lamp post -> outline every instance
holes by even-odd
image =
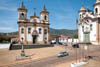
[[[23,37],[22,39],[22,43],[21,41],[22,46],[21,55],[23,58],[25,55],[24,48]]]
[[[20,38],[22,39],[21,44],[22,48],[21,49],[21,55],[17,57],[16,56],[16,60],[21,60],[31,58],[29,56],[25,56],[24,45],[24,40],[23,42],[24,38]]]

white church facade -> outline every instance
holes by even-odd
[[[94,7],[94,11],[87,9],[89,8],[85,9],[83,5],[79,11],[79,20],[77,21],[78,27],[78,38],[80,43],[84,43],[82,42],[86,43],[90,43],[96,45],[100,45],[100,0],[97,0],[95,4],[93,5]]]
[[[47,44],[49,40],[49,13],[46,8],[45,5],[42,11],[40,13],[40,17],[36,15],[35,11],[34,13],[31,17],[30,15],[30,19],[27,18],[27,13],[28,11],[25,7],[24,3],[22,1],[22,4],[20,8],[18,8],[18,25],[19,39],[21,42],[23,39],[24,44]]]

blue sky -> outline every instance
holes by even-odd
[[[47,9],[50,13],[50,25],[51,23],[50,27],[52,28],[59,29],[77,29],[76,20],[77,18],[78,20],[78,12],[82,4],[86,7],[88,3],[88,9],[89,7],[92,11],[93,9],[93,4],[97,1],[95,0],[23,0],[26,8],[28,9],[28,14],[27,12],[28,18],[33,15],[34,11],[33,8],[36,8],[36,12],[38,16],[40,16],[40,12],[43,8],[44,3],[45,4]],[[19,8],[21,4],[22,0],[0,0],[0,32],[14,32],[18,30],[17,19],[17,8]]]

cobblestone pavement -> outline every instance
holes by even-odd
[[[42,59],[34,61],[30,60],[32,61],[20,63],[11,65],[7,66],[9,67],[55,67],[52,65],[57,65],[58,64],[70,62],[76,59],[75,55],[76,57],[76,54],[75,49],[70,48],[74,51],[72,52],[71,52],[69,56],[59,58],[55,56],[49,57]],[[100,51],[99,53],[100,49],[100,46],[94,46],[90,45],[89,48],[89,52],[84,51],[84,55],[85,53],[84,57],[86,55],[90,55],[94,57],[92,58],[97,58],[99,54],[100,57]],[[78,55],[77,53],[78,57],[77,58],[81,58],[82,57],[82,50],[78,49]],[[65,48],[67,49],[67,45]],[[65,46],[60,46],[63,47]],[[88,53],[90,54],[85,54]],[[80,54],[80,57],[79,56]],[[100,59],[99,58],[99,60],[100,60]],[[81,53],[80,53],[80,52],[81,52]]]

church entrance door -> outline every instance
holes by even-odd
[[[88,32],[87,31],[84,35],[84,41],[85,43],[89,43],[90,39],[90,33]]]
[[[37,36],[35,34],[33,37],[33,44],[35,44],[37,40]]]

